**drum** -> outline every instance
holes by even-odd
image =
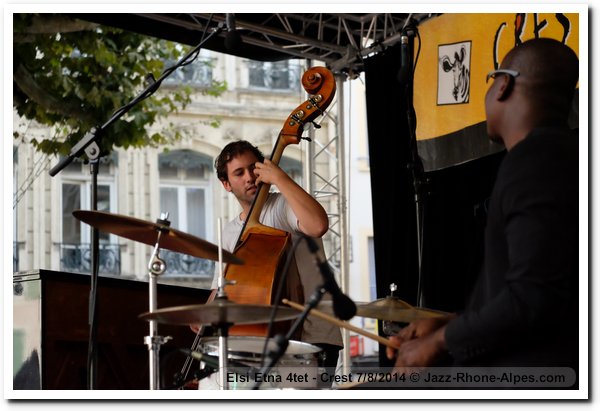
[[[230,390],[251,389],[260,381],[260,389],[318,389],[318,362],[321,348],[308,343],[291,340],[285,353],[268,374],[264,375],[260,373],[263,363],[263,351],[266,341],[266,337],[242,336],[231,336],[227,338],[228,354],[228,367],[226,379]],[[216,357],[219,355],[218,348],[218,337],[209,337],[203,339],[200,344],[202,353]],[[198,382],[198,389],[220,389],[219,382],[219,370],[216,371]],[[274,341],[270,340],[268,343],[267,352],[276,346]]]

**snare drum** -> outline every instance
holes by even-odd
[[[244,336],[232,336],[227,338],[228,358],[227,382],[229,390],[252,389],[257,382],[261,382],[260,389],[316,389],[318,382],[318,360],[322,349],[312,344],[291,340],[285,353],[266,376],[259,373],[263,365],[263,350],[266,341],[266,337]],[[218,337],[209,337],[203,339],[200,344],[202,353],[213,356],[218,356]],[[199,390],[212,389],[220,389],[219,382],[219,373],[216,372],[198,382]],[[275,341],[269,340],[267,352],[276,346]]]

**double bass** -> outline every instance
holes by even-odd
[[[302,288],[294,258],[290,256],[291,264],[285,264],[292,247],[291,233],[263,225],[258,221],[267,199],[271,184],[260,183],[235,247],[233,254],[245,261],[244,265],[228,264],[225,268],[224,275],[227,285],[223,288],[228,298],[237,303],[246,304],[274,305],[274,298],[283,276],[285,280],[283,297],[303,304]],[[323,114],[334,98],[336,87],[335,79],[331,71],[324,67],[312,67],[302,75],[302,85],[309,95],[308,99],[294,109],[286,119],[275,143],[270,159],[274,164],[278,165],[284,150],[289,144],[298,144],[302,138],[305,124],[313,122],[317,117]],[[250,336],[267,336],[268,328],[267,324],[234,325],[229,331],[229,335]],[[286,322],[275,325],[274,330],[283,332],[291,323]],[[286,273],[282,272],[286,265],[290,267]]]

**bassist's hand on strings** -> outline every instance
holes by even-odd
[[[329,227],[329,223],[327,213],[321,204],[313,197],[301,187],[287,174],[279,167],[266,158],[263,163],[258,162],[255,164],[254,173],[257,177],[256,184],[260,183],[271,184],[276,186],[289,204],[298,221],[298,227],[301,232],[311,237],[318,238],[322,237],[327,231]]]
[[[256,184],[262,183],[275,185],[278,186],[283,183],[287,179],[291,179],[282,169],[269,160],[265,158],[264,162],[255,162],[254,174],[256,175]]]

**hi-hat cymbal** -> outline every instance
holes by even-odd
[[[444,316],[448,314],[444,312],[425,308],[421,308],[415,307],[395,297],[387,297],[362,305],[357,304],[357,316],[380,319],[378,320],[401,322],[409,323],[416,320],[426,318],[432,318]]]
[[[199,324],[208,325],[231,324],[252,324],[265,323],[269,322],[272,314],[273,306],[261,305],[240,304],[227,300],[216,299],[211,302],[206,304],[192,305],[165,308],[142,314],[138,317],[149,321],[154,320],[163,323],[179,325]],[[278,307],[274,321],[281,321],[293,319],[299,315],[293,309],[286,307]]]
[[[78,210],[72,212],[76,218],[102,231],[114,234],[118,236],[153,246],[156,244],[158,231],[162,231],[159,244],[161,248],[197,257],[218,261],[219,259],[218,246],[209,242],[167,226],[142,220],[127,216],[98,211]],[[222,249],[223,262],[234,264],[243,264],[243,260]]]

